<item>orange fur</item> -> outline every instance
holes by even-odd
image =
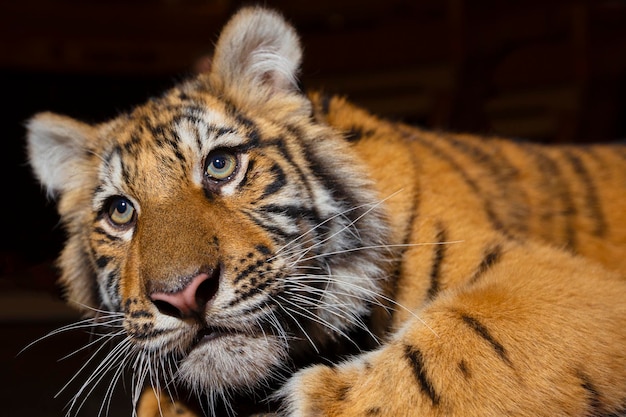
[[[103,125],[91,126],[52,114],[37,115],[29,124],[30,159],[37,176],[59,200],[59,211],[70,236],[59,261],[68,295],[89,316],[98,307],[119,313],[117,324],[125,331],[124,353],[136,359],[137,396],[146,377],[157,386],[145,390],[137,409],[139,417],[175,416],[182,405],[169,398],[179,383],[210,412],[252,413],[271,410],[290,416],[612,416],[626,413],[626,229],[626,147],[622,145],[548,146],[455,133],[433,132],[377,118],[340,97],[301,93],[293,86],[301,53],[294,30],[277,14],[255,7],[238,12],[220,37],[212,70]]]

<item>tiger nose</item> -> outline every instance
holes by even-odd
[[[207,305],[215,296],[217,292],[219,281],[219,274],[215,272],[211,273],[202,272],[192,277],[181,290],[173,292],[157,291],[151,293],[150,298],[161,313],[178,318],[201,317],[205,310]]]

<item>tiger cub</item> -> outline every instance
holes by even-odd
[[[289,416],[607,416],[626,414],[626,165],[626,146],[553,147],[459,134],[436,133],[380,119],[340,98],[298,91],[296,80],[302,53],[296,32],[277,12],[252,6],[237,13],[221,32],[211,69],[105,124],[90,125],[52,113],[37,114],[27,123],[29,160],[37,178],[58,201],[58,210],[69,236],[58,262],[69,302],[91,318],[100,344],[111,351],[76,395],[78,405],[100,379],[118,380],[126,369],[132,374],[132,400],[139,416],[275,414]]]

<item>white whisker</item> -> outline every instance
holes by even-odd
[[[375,203],[363,204],[354,208],[345,211],[335,216],[335,217],[344,215],[344,214],[362,207],[369,207],[366,211],[353,220],[347,224],[342,226],[341,228],[330,235],[325,237],[320,241],[311,246],[304,249],[300,256],[303,257],[307,253],[312,250],[319,247],[330,240],[349,229],[366,216],[370,214],[387,200],[398,194],[402,190],[398,190],[387,197]],[[303,235],[307,234],[316,229],[314,227],[303,234]],[[294,243],[298,238],[297,238],[289,243]],[[297,259],[294,263],[298,263]]]
[[[293,313],[302,317],[307,318],[329,329],[342,336],[354,344],[358,347],[358,345],[344,332],[339,328],[326,320],[311,312],[302,306],[297,304],[286,298],[281,296],[277,297],[296,308],[302,311],[298,311],[288,307],[280,305],[281,307],[287,309]]]
[[[298,280],[289,281],[289,284],[296,285],[307,285],[304,283],[326,283],[335,281],[341,284],[356,288],[360,291],[370,294],[373,298],[360,298],[365,301],[370,301],[384,308],[388,307],[382,303],[383,301],[388,303],[401,309],[408,313],[423,324],[425,326],[435,335],[439,337],[433,329],[411,309],[380,293],[360,286],[347,280],[338,280],[338,276],[322,276],[310,275]],[[334,293],[337,295],[342,295],[359,298],[359,297],[353,294],[346,292],[339,292],[335,290]],[[317,289],[314,287],[306,287],[306,291]],[[352,279],[354,277],[346,277]]]
[[[316,353],[320,352],[316,345],[305,330],[304,329],[299,322],[290,312],[294,312],[280,303],[276,303],[292,320],[301,331],[305,337],[309,342],[314,349]],[[279,296],[277,296],[283,299],[284,300],[285,299]],[[273,297],[269,296],[273,299],[275,298]]]
[[[465,242],[462,240],[455,240],[457,241],[433,242],[416,243],[408,244],[398,244],[376,245],[364,246],[346,249],[330,252],[326,252],[321,254],[315,255],[308,257],[299,259],[299,261],[309,261],[315,259],[361,251],[365,250],[378,249],[400,248],[413,247],[425,246],[440,245],[455,244]]]

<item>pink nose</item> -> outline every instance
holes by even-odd
[[[218,290],[219,278],[213,274],[212,275],[203,272],[193,277],[182,290],[175,292],[154,292],[149,296],[153,302],[162,313],[175,317],[184,318],[201,316],[206,308],[208,302],[212,300]]]

